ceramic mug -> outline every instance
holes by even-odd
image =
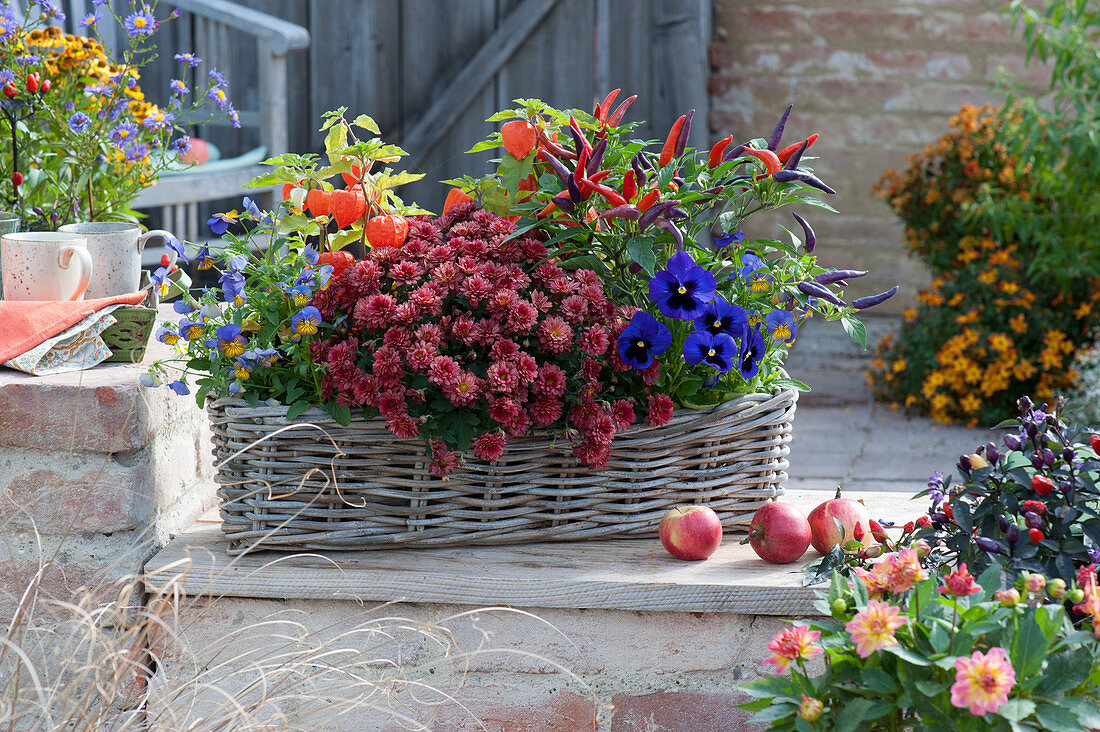
[[[21,218],[18,213],[10,211],[0,211],[0,236],[17,232],[19,231],[21,224]],[[2,275],[0,275],[0,290],[2,290]],[[0,291],[0,300],[3,299],[2,291]],[[0,272],[2,272],[2,267],[0,267]]]
[[[86,296],[90,299],[101,298],[131,293],[140,290],[141,254],[150,238],[160,237],[166,240],[174,235],[164,230],[152,230],[142,235],[140,227],[133,224],[117,222],[88,222],[67,224],[60,227],[60,231],[79,235],[86,238],[88,250],[94,265],[94,271],[88,286]],[[173,264],[178,256],[169,248],[168,253]]]
[[[18,232],[4,235],[0,239],[0,268],[2,275],[4,297],[8,300],[39,301],[83,300],[93,269],[92,260],[83,236],[65,232]]]

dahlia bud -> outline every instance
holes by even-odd
[[[1084,592],[1080,587],[1076,587],[1065,594],[1065,598],[1072,603],[1079,603],[1083,601],[1084,597]]]
[[[834,615],[839,615],[845,613],[847,610],[847,601],[838,597],[831,602],[831,610]]]
[[[1010,589],[998,591],[994,593],[994,599],[998,601],[1003,607],[1014,607],[1018,605],[1020,601],[1020,593],[1014,588],[1010,588]]]
[[[1038,573],[1028,574],[1025,580],[1025,586],[1028,592],[1035,594],[1038,594],[1042,592],[1046,586],[1047,582],[1044,575]]]
[[[1067,584],[1062,578],[1056,578],[1049,581],[1047,585],[1047,591],[1051,598],[1056,599],[1060,599],[1067,593]]]
[[[922,558],[928,555],[930,551],[929,543],[923,539],[918,539],[911,544],[911,548],[915,550],[919,558]]]
[[[816,722],[820,717],[823,710],[824,704],[821,700],[803,695],[801,704],[799,706],[798,716],[810,723]]]

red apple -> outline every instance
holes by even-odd
[[[808,518],[812,534],[812,544],[816,550],[823,554],[827,553],[835,544],[843,544],[858,538],[864,546],[871,546],[877,543],[870,524],[870,515],[866,507],[860,502],[842,498],[839,487],[835,498],[825,501],[811,511]]]
[[[704,560],[716,551],[722,541],[722,527],[720,519],[714,511],[708,507],[700,505],[691,505],[686,507],[676,507],[666,513],[659,524],[659,537],[666,550],[675,557],[684,560]]]
[[[205,164],[209,160],[210,150],[208,143],[201,139],[197,138],[190,138],[191,149],[179,157],[183,163],[189,164],[193,163],[199,165]]]
[[[768,502],[754,514],[750,524],[750,532],[746,540],[760,558],[769,562],[783,564],[794,562],[803,556],[811,542],[811,529],[808,520],[800,510],[791,504],[775,502]]]

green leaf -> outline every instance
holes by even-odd
[[[772,699],[768,697],[766,698],[760,698],[747,702],[735,705],[735,707],[747,710],[747,711],[756,712],[770,707],[772,703]]]
[[[644,270],[649,275],[654,275],[656,270],[657,258],[654,247],[655,243],[655,238],[648,236],[637,236],[627,240],[625,246],[628,256]]]
[[[833,728],[833,732],[854,732],[866,718],[866,715],[871,706],[870,700],[863,698],[856,698],[844,704],[844,708],[838,717],[837,723]]]
[[[380,135],[380,130],[375,121],[370,117],[364,114],[360,114],[353,120],[352,124],[368,131],[376,135]]]
[[[325,405],[326,410],[337,423],[343,426],[349,426],[351,422],[351,412],[349,407],[345,405],[341,405],[334,402],[331,402]]]
[[[306,411],[310,405],[308,401],[299,401],[290,405],[287,410],[286,417],[288,421],[296,418]]]
[[[1027,679],[1038,672],[1047,653],[1048,646],[1046,638],[1033,616],[1027,615],[1019,622],[1017,631],[1010,645],[1010,660],[1018,678]]]
[[[750,696],[760,698],[782,697],[787,698],[795,698],[789,687],[790,679],[783,676],[766,676],[755,681],[738,686],[738,690]]]
[[[768,708],[756,713],[749,721],[753,723],[760,723],[777,721],[793,715],[798,712],[798,707],[790,703],[779,703],[773,705]]]
[[[501,146],[499,139],[489,139],[477,143],[465,152],[468,154],[476,153],[497,148]]]
[[[1050,730],[1075,730],[1082,729],[1080,720],[1076,712],[1062,706],[1051,703],[1039,705],[1035,712],[1035,717],[1041,729]]]
[[[809,386],[800,380],[789,378],[779,378],[774,381],[773,384],[777,389],[782,389],[791,388],[801,392],[808,392],[811,390]]]
[[[998,715],[1010,721],[1017,722],[1021,721],[1031,715],[1035,710],[1036,706],[1035,702],[1028,699],[1017,699],[1009,699],[997,712]]]
[[[1100,729],[1100,706],[1097,705],[1096,701],[1074,697],[1067,697],[1060,700],[1060,704],[1077,715],[1082,726],[1089,729]]]
[[[589,254],[572,257],[561,262],[559,265],[562,269],[571,271],[579,269],[590,269],[598,272],[602,269],[603,263],[598,256]]]
[[[900,658],[909,663],[919,666],[928,666],[932,664],[932,661],[926,657],[911,650],[900,646],[893,646],[885,648],[884,650]]]
[[[864,685],[873,691],[883,694],[895,694],[898,690],[897,684],[893,676],[880,669],[869,668],[863,671],[862,678]]]
[[[807,567],[804,572],[802,585],[806,587],[823,582],[844,562],[844,551],[838,544],[832,547],[820,561]]]
[[[841,318],[841,323],[845,331],[850,338],[861,346],[861,348],[866,349],[866,332],[865,327],[862,322],[850,316],[845,316]]]
[[[1041,679],[1034,693],[1039,696],[1050,697],[1071,690],[1087,680],[1092,669],[1093,662],[1092,655],[1086,648],[1079,648],[1052,655],[1047,658],[1047,663]]]
[[[943,692],[948,686],[942,682],[923,680],[914,683],[914,687],[923,695],[930,698],[934,698]]]

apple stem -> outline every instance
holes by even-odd
[[[838,484],[835,495],[835,499],[840,499],[841,497],[841,486],[839,485]]]
[[[752,528],[746,537],[740,541],[740,544],[746,544],[750,542],[750,540],[763,535],[763,532],[758,529]]]

